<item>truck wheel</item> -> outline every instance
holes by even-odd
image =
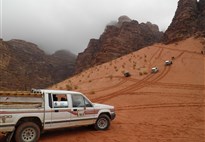
[[[95,129],[98,130],[105,130],[109,128],[110,124],[110,118],[105,114],[103,114],[99,116],[95,124]]]
[[[24,123],[19,126],[18,127],[15,134],[15,138],[16,142],[37,142],[40,136],[40,130],[38,125],[32,122],[26,122]]]

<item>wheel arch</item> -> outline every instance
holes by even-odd
[[[41,121],[40,118],[36,117],[24,117],[20,118],[16,124],[16,128],[22,124],[26,122],[32,122],[38,125],[41,131],[43,130],[43,126]]]
[[[103,114],[107,115],[111,120],[111,114],[108,112],[101,112],[98,117]]]

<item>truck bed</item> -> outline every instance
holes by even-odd
[[[7,109],[20,108],[24,109],[26,108],[30,109],[31,108],[35,108],[42,107],[43,105],[43,95],[39,93],[34,93],[27,91],[0,91],[0,108],[3,109]]]

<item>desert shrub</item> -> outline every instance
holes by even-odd
[[[95,91],[92,90],[90,93],[91,94],[95,94]]]
[[[136,64],[133,64],[133,69],[137,68],[136,67]]]
[[[78,89],[78,86],[74,86],[74,89]]]
[[[113,76],[111,75],[109,75],[110,80],[112,80]]]
[[[139,75],[142,76],[144,74],[141,72],[139,72]]]
[[[143,71],[144,76],[145,75],[149,73],[147,71]]]
[[[68,84],[66,86],[66,90],[72,90],[72,86]]]

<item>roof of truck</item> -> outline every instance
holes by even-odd
[[[61,94],[82,94],[82,93],[74,91],[62,90],[56,90],[42,89],[32,89],[32,92],[37,93],[48,93]]]

